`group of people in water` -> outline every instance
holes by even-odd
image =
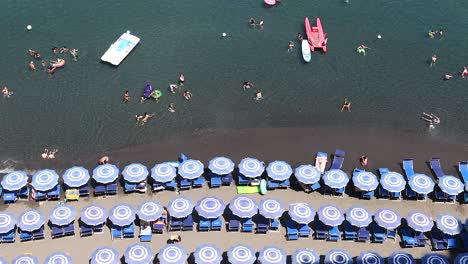
[[[264,99],[264,98],[261,91],[258,89],[256,89],[255,93],[254,100],[258,101]],[[254,87],[253,83],[250,81],[245,81],[243,85],[243,89],[244,91],[250,89]]]
[[[264,25],[264,20],[262,19],[260,19],[258,25],[255,20],[255,19],[251,17],[249,20],[249,25],[253,27],[257,25],[261,27],[265,26]]]
[[[431,39],[438,35],[439,37],[443,37],[444,31],[443,33],[443,29],[439,29],[439,31],[430,30],[428,33],[429,38],[431,38]]]
[[[465,65],[463,68],[463,70],[459,71],[460,74],[462,78],[468,77],[468,69]],[[443,80],[449,80],[453,78],[454,77],[453,74],[449,73],[448,73],[444,75]]]
[[[47,64],[45,60],[41,60],[40,65],[45,69],[47,73],[52,74],[54,73],[57,68],[60,68],[64,66],[66,62],[65,59],[60,59],[59,57],[59,59],[52,61]],[[75,61],[77,60],[78,56],[78,49],[73,49],[69,50],[67,47],[63,46],[62,48],[53,47],[52,50],[53,54],[57,55],[69,52]],[[34,50],[30,49],[28,51],[30,56],[34,58],[35,59],[41,59],[42,57],[40,53]],[[37,71],[34,61],[30,61],[28,65],[29,69],[32,71]]]

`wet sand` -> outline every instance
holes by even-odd
[[[359,165],[358,159],[363,153],[369,156],[369,165],[367,170],[375,170],[382,166],[401,173],[400,163],[403,158],[415,158],[415,171],[432,175],[426,163],[433,156],[441,157],[444,172],[458,176],[454,167],[458,161],[468,159],[466,148],[462,145],[411,136],[402,132],[375,133],[371,130],[363,131],[341,131],[312,128],[258,128],[226,132],[214,131],[196,131],[189,137],[182,136],[176,140],[157,142],[101,154],[108,154],[113,162],[119,163],[121,168],[131,162],[141,162],[151,167],[156,163],[175,159],[182,151],[189,157],[202,160],[207,165],[209,159],[215,156],[223,155],[231,158],[237,163],[244,157],[250,156],[258,158],[267,163],[276,159],[288,161],[294,168],[301,164],[313,163],[316,151],[325,151],[331,154],[337,148],[345,150],[346,156],[343,169],[349,173]],[[239,233],[227,233],[224,227],[221,232],[200,233],[196,231],[181,232],[182,244],[190,253],[201,243],[214,243],[225,251],[234,244],[245,243],[258,250],[267,245],[275,245],[283,247],[289,255],[301,247],[308,247],[323,255],[333,248],[341,248],[356,256],[362,251],[373,250],[387,258],[392,252],[402,250],[410,253],[417,257],[431,251],[430,247],[410,249],[402,249],[399,244],[388,241],[383,244],[348,242],[350,241],[330,242],[317,241],[312,239],[301,239],[297,241],[285,241],[285,227],[276,233],[272,232],[266,235]],[[344,210],[352,205],[361,205],[373,212],[382,207],[395,208],[403,217],[412,211],[421,211],[430,215],[435,219],[439,213],[452,213],[463,219],[468,218],[468,209],[466,205],[454,204],[447,205],[429,201],[423,202],[409,201],[359,200],[353,197],[337,198],[328,198],[318,193],[307,194],[292,189],[271,191],[265,196],[279,198],[286,204],[297,202],[308,202],[317,210],[322,204],[332,204],[337,205]],[[52,240],[50,236],[50,231],[47,227],[45,240],[2,245],[2,256],[9,260],[22,253],[32,253],[42,262],[48,254],[61,251],[71,254],[75,263],[87,263],[94,250],[98,247],[106,245],[115,247],[122,255],[128,246],[140,240],[137,238],[112,241],[108,229],[102,234],[84,238],[78,236]],[[153,199],[164,205],[179,194],[166,191],[155,194],[124,194],[120,187],[118,196],[99,198],[92,197],[69,203],[78,211],[88,204],[96,203],[109,209],[117,203],[125,202],[137,207],[142,201]],[[217,189],[204,188],[187,191],[180,194],[190,198],[195,202],[207,195],[219,196],[228,204],[230,199],[236,195],[234,186]],[[37,207],[47,216],[50,210],[57,202],[32,203],[28,202],[19,202],[12,205],[0,205],[0,209],[12,212],[17,216],[29,207]],[[154,235],[150,245],[156,254],[169,238],[170,232],[162,235]],[[80,161],[88,168],[92,168],[100,154]],[[57,159],[56,168],[67,167],[72,161],[60,163]],[[55,166],[44,166],[46,162],[39,162],[37,166],[53,168]],[[260,201],[261,195],[251,195],[255,200]]]

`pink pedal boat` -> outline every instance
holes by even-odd
[[[316,48],[317,49],[322,49],[323,52],[327,52],[327,48],[326,46],[327,42],[326,33],[323,32],[323,30],[320,19],[318,17],[316,20],[316,27],[311,27],[309,21],[308,17],[306,17],[305,20],[305,26],[307,38],[312,52],[314,52]]]
[[[275,5],[277,1],[275,0],[264,0],[264,4],[269,7],[270,7]]]

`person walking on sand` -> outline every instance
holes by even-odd
[[[351,102],[346,98],[345,98],[341,111],[342,113],[346,108],[347,112],[349,112],[351,111]]]
[[[123,102],[125,103],[129,102],[130,98],[128,90],[127,92],[126,90],[123,96]]]
[[[434,64],[435,66],[436,60],[437,62],[437,57],[435,54],[433,56],[432,54],[430,66],[431,68]]]

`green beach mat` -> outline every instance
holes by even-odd
[[[260,189],[259,186],[237,186],[237,193],[240,194],[246,194],[259,193]]]

